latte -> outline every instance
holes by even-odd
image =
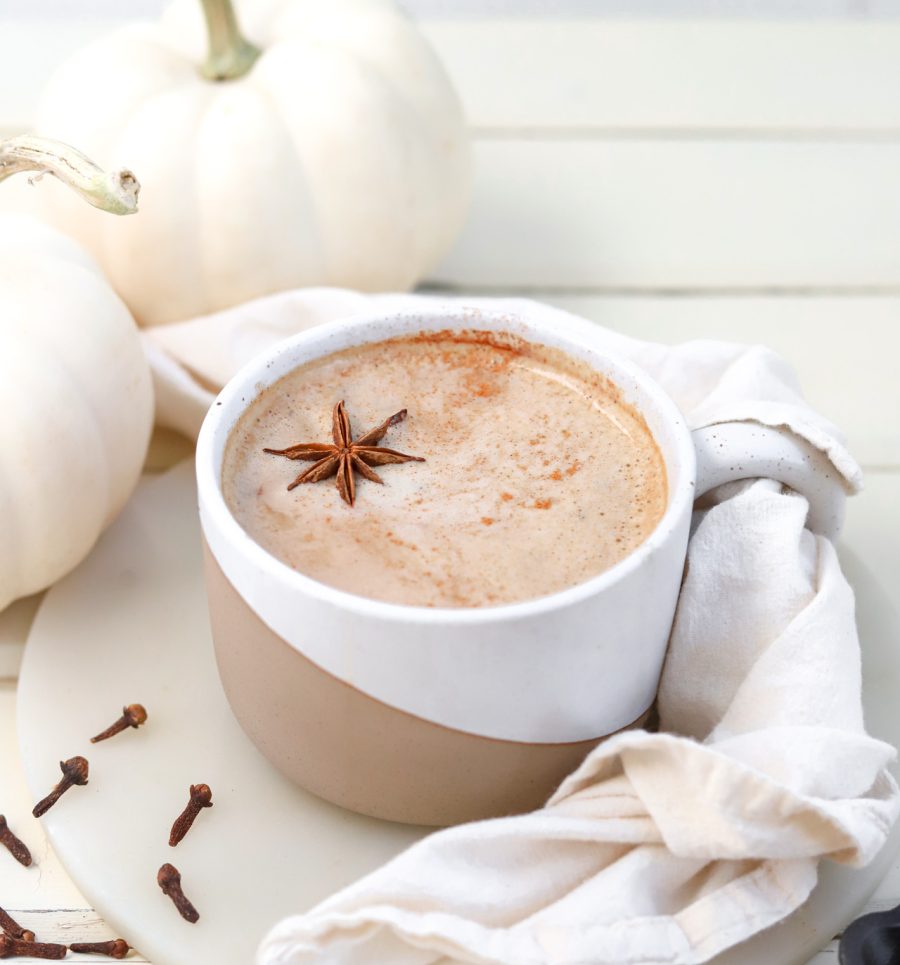
[[[246,532],[270,553],[298,571],[325,584],[380,601],[428,607],[488,607],[540,597],[580,583],[615,565],[644,541],[662,518],[667,502],[666,466],[650,432],[639,414],[621,399],[619,390],[585,364],[558,350],[484,332],[446,332],[394,339],[347,349],[303,365],[267,388],[247,407],[231,432],[224,455],[222,485],[227,506]],[[366,446],[424,459],[415,461],[365,452]],[[348,437],[335,439],[335,420],[347,418]]]

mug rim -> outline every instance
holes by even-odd
[[[696,470],[695,449],[684,416],[662,387],[636,364],[591,342],[593,323],[561,312],[552,325],[543,324],[534,314],[518,311],[487,310],[460,305],[401,311],[369,311],[313,326],[277,343],[248,361],[223,387],[206,413],[197,441],[195,462],[200,508],[235,551],[246,556],[257,569],[301,594],[377,619],[405,623],[439,625],[479,625],[521,620],[563,609],[599,593],[628,576],[672,536],[685,512],[685,502],[693,504]],[[393,324],[419,324],[419,332],[445,329],[502,331],[517,335],[516,326],[526,331],[519,337],[571,353],[567,343],[574,343],[606,361],[616,370],[632,379],[674,432],[680,483],[675,490],[667,466],[668,506],[655,527],[642,543],[611,567],[577,584],[538,597],[486,607],[431,607],[382,601],[327,585],[293,568],[265,549],[245,531],[226,504],[222,490],[221,453],[233,427],[261,392],[299,366],[350,347],[402,337],[406,331],[359,338],[339,347],[329,344],[355,332]],[[285,371],[268,378],[275,362],[289,355],[293,358]],[[239,412],[230,422],[227,418],[235,407]],[[646,415],[636,403],[630,402],[642,417]],[[214,557],[218,555],[207,535]]]

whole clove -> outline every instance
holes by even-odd
[[[173,865],[166,863],[160,867],[157,879],[162,891],[171,899],[182,918],[191,923],[196,923],[199,918],[199,913],[183,893],[181,886],[181,876],[179,872]]]
[[[40,801],[34,808],[32,812],[34,817],[40,817],[50,809],[68,789],[74,786],[82,786],[88,784],[89,762],[83,757],[77,756],[60,763],[60,768],[64,776],[47,797]]]
[[[64,959],[67,952],[67,946],[60,944],[29,942],[14,938],[9,935],[0,935],[0,959],[19,957],[27,957],[35,959],[56,960]]]
[[[17,922],[0,906],[0,930],[7,935],[25,942],[33,942],[35,937],[33,932],[24,928]]]
[[[195,819],[202,809],[212,806],[212,793],[210,788],[207,784],[190,785],[190,795],[188,803],[184,810],[174,822],[170,832],[169,845],[174,848],[184,837],[190,829]]]
[[[26,867],[32,865],[32,857],[28,848],[9,828],[5,816],[0,813],[0,843],[4,846],[19,863]]]
[[[91,953],[103,955],[116,959],[124,959],[131,947],[122,938],[104,942],[82,943],[74,943],[69,945],[69,949],[75,953]]]
[[[91,743],[96,743],[107,739],[129,728],[138,728],[147,721],[147,712],[141,704],[133,704],[123,707],[122,716],[105,730],[91,738]]]

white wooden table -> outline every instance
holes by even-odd
[[[871,567],[892,576],[894,602],[900,607],[900,382],[900,74],[900,24],[837,22],[790,23],[492,19],[424,23],[461,91],[474,133],[477,170],[473,211],[459,244],[435,273],[431,284],[458,292],[526,293],[636,336],[673,342],[698,336],[764,342],[793,362],[813,403],[844,428],[867,473],[868,490],[850,505],[846,539]],[[0,808],[31,845],[40,869],[27,874],[0,853],[0,903],[45,938],[113,937],[68,879],[33,821],[18,762],[14,731],[15,687],[21,649],[36,602],[26,600],[0,617]],[[0,130],[27,128],[41,81],[64,54],[109,25],[7,22],[0,23]],[[870,909],[882,909],[900,902],[900,864],[871,899]],[[813,960],[816,965],[837,961],[834,941]]]

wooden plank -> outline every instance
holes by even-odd
[[[748,290],[890,288],[900,287],[900,144],[830,143],[776,143],[720,141],[658,141],[532,140],[524,138],[476,143],[474,196],[470,215],[456,246],[433,274],[434,281],[470,287],[501,286],[512,289],[537,286],[639,290]]]
[[[781,22],[599,18],[513,18],[424,20],[422,25],[460,91],[472,124],[483,131],[588,129],[614,132],[700,130],[732,131],[882,134],[900,132],[900,24],[889,21],[873,22],[831,21]],[[42,85],[57,64],[85,42],[112,28],[116,19],[5,19],[0,28],[0,124],[23,129],[31,122]]]
[[[552,131],[581,128],[619,131],[702,129],[711,130],[897,132],[900,127],[900,23],[655,20],[638,21],[594,18],[577,20],[521,19],[424,23],[423,28],[436,47],[460,91],[471,123],[478,129],[503,130],[528,128]]]
[[[94,910],[87,908],[60,908],[22,909],[14,907],[5,908],[19,924],[35,933],[36,941],[63,944],[104,942],[118,937]],[[71,956],[71,960],[80,963],[110,963],[111,958],[95,953],[81,953]],[[148,960],[134,949],[127,957],[128,963],[144,963]],[[35,958],[17,958],[18,962],[38,962]]]
[[[852,451],[865,467],[900,466],[900,425],[895,415],[900,411],[900,384],[896,377],[896,360],[900,355],[900,297],[764,297],[750,298],[728,297],[682,298],[644,297],[611,297],[549,293],[541,299],[633,337],[670,343],[706,338],[765,344],[781,354],[795,367],[809,402],[846,431]]]

